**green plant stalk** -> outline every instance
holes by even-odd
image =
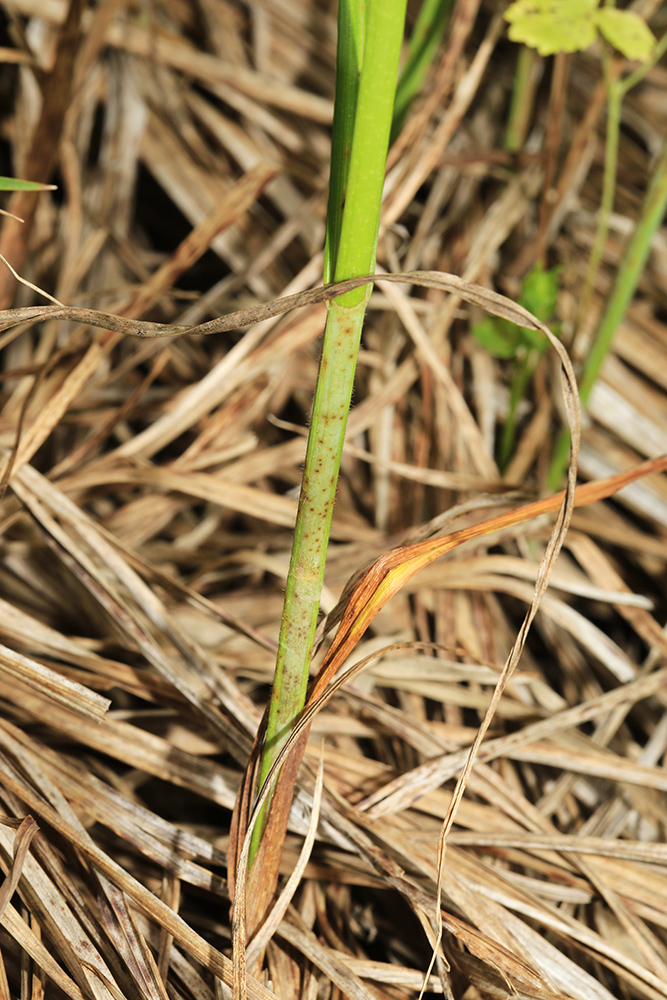
[[[515,365],[510,386],[508,412],[501,438],[499,454],[499,466],[502,473],[507,467],[513,448],[516,435],[518,408],[520,403],[525,397],[527,387],[536,369],[539,359],[535,357],[537,351],[533,350],[526,353],[525,357]]]
[[[336,281],[369,273],[374,269],[385,165],[390,133],[399,60],[405,17],[406,0],[366,0],[367,16],[363,64],[359,88],[344,210],[334,276]],[[349,308],[369,299],[371,287],[354,290],[334,301]]]
[[[423,0],[407,49],[407,56],[397,85],[391,134],[392,142],[396,137],[401,129],[410,104],[421,88],[429,68],[444,34],[453,0]]]
[[[579,388],[581,406],[585,407],[617,329],[623,318],[636,290],[649,254],[652,239],[663,220],[667,209],[667,143],[665,143],[646,195],[639,220],[628,245],[603,317],[585,364]],[[549,473],[549,489],[555,489],[560,482],[567,464],[567,456],[569,452],[569,434],[564,433],[558,441]]]
[[[607,101],[607,123],[602,194],[594,243],[588,263],[579,312],[580,321],[583,320],[591,302],[596,279],[609,229],[609,224],[615,197],[618,151],[620,136],[621,105],[624,92],[620,82],[612,77],[611,60],[608,47],[606,45],[603,60]]]
[[[630,89],[643,80],[653,66],[660,60],[667,49],[667,33],[657,42],[650,60],[624,79],[615,78],[611,58],[611,50],[608,44],[603,43],[603,68],[608,105],[603,188],[595,240],[589,260],[579,313],[580,318],[584,317],[591,303],[594,286],[609,228],[609,222],[613,206],[616,184],[617,162],[620,134],[621,105],[623,99]],[[614,6],[612,1],[608,6]]]
[[[656,45],[651,60],[623,80],[615,78],[613,70],[610,47],[605,43],[603,47],[603,67],[608,107],[602,196],[595,239],[589,260],[579,311],[580,321],[584,318],[590,306],[596,279],[609,229],[609,221],[613,207],[616,185],[617,161],[620,136],[620,125],[622,100],[629,90],[643,80],[649,71],[659,60],[667,49],[667,33]]]
[[[318,375],[282,618],[277,659],[260,771],[260,785],[284,743],[305,700],[325,566],[328,539],[365,308],[371,286],[350,292],[329,304],[320,368]],[[345,123],[350,115],[354,122],[346,179],[332,178],[332,188],[345,197],[337,247],[334,231],[328,238],[330,268],[336,280],[371,273],[374,269],[386,156],[391,125],[399,57],[404,27],[406,0],[341,0],[341,15],[350,27],[338,42],[347,47],[347,58],[355,65],[363,58],[355,107],[343,106],[336,120]],[[251,859],[255,857],[265,824],[266,806],[253,830]],[[360,9],[366,8],[363,48],[355,28],[362,24]],[[343,135],[335,137],[339,149],[347,149],[347,130],[341,125]],[[355,88],[347,84],[342,88],[344,101],[351,101]],[[341,156],[332,161],[332,171],[341,170]]]
[[[524,45],[519,48],[517,64],[504,143],[504,147],[506,151],[513,154],[519,152],[524,145],[534,101],[535,89],[531,81],[534,68],[539,57],[535,50]]]

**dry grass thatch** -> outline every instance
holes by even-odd
[[[320,0],[99,0],[4,0],[1,172],[58,181],[55,195],[13,195],[0,237],[0,251],[24,278],[65,304],[119,315],[119,331],[90,326],[90,314],[24,313],[3,325],[0,442],[5,462],[0,579],[0,809],[0,998],[221,1000],[233,982],[226,864],[231,813],[270,682],[325,304],[208,337],[140,340],[119,332],[136,320],[192,326],[320,284],[335,51],[335,10]],[[640,1000],[667,999],[667,635],[666,631],[667,479],[654,475],[606,502],[577,511],[517,671],[502,698],[448,838],[442,893],[443,942],[426,989],[464,1000],[502,997]],[[468,545],[407,581],[347,660],[372,659],[314,720],[282,866],[296,892],[272,926],[262,971],[251,963],[250,998],[416,997],[436,936],[437,844],[454,786],[533,591],[552,522],[545,516]],[[535,63],[529,138],[517,157],[501,151],[516,58],[497,4],[457,0],[446,42],[390,156],[378,260],[385,271],[440,270],[517,297],[523,275],[540,253],[562,268],[558,318],[575,362],[585,353],[586,329],[573,340],[574,318],[600,197],[605,107],[597,51]],[[517,449],[503,480],[492,456],[507,405],[508,366],[483,352],[469,332],[478,310],[437,289],[385,283],[371,298],[334,520],[322,610],[332,611],[348,579],[394,545],[473,523],[540,491],[561,415],[557,360],[546,355],[523,406]],[[663,228],[588,407],[579,462],[585,479],[607,476],[667,451],[667,231]],[[667,70],[658,65],[624,103],[616,204],[588,326],[594,329],[667,129]],[[41,306],[42,298],[1,270],[0,308]],[[664,5],[635,3],[665,31]]]

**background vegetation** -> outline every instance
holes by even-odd
[[[58,185],[56,192],[8,194],[0,252],[24,278],[59,301],[122,316],[118,331],[21,312],[3,318],[0,443],[5,461],[0,576],[0,860],[0,997],[220,1000],[233,985],[227,868],[231,815],[271,682],[325,308],[321,303],[232,332],[144,340],[122,334],[134,319],[190,326],[321,283],[334,84],[336,11],[317,0],[103,2],[11,0],[2,11],[0,173]],[[667,998],[666,683],[667,482],[655,475],[609,501],[578,511],[517,672],[501,701],[448,840],[442,886],[443,943],[427,990],[469,1000],[510,996],[594,1000]],[[660,61],[621,100],[613,205],[584,315],[581,306],[603,187],[609,75],[622,81],[639,68],[597,42],[584,52],[543,57],[509,40],[502,6],[477,0],[436,4],[408,8],[408,37],[377,245],[378,269],[447,271],[520,300],[536,260],[559,278],[549,317],[580,370],[631,262],[637,278],[588,398],[580,459],[581,477],[595,480],[667,452],[667,241],[656,207],[641,268],[630,253],[662,163],[667,123],[667,71]],[[416,997],[436,939],[437,844],[454,786],[533,592],[552,521],[544,517],[471,543],[408,580],[377,618],[350,658],[375,657],[314,719],[280,870],[299,883],[288,911],[249,953],[249,997]],[[403,284],[375,286],[367,312],[328,553],[321,611],[334,612],[347,581],[392,547],[471,525],[544,492],[562,422],[559,366],[553,351],[494,353],[474,331],[483,313],[442,291]],[[0,308],[27,308],[45,300],[1,270]],[[633,3],[659,39],[667,29],[664,4]],[[320,815],[312,849],[306,836],[315,801]]]

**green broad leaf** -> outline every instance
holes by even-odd
[[[647,63],[651,57],[656,41],[655,37],[646,23],[637,13],[629,10],[619,10],[609,7],[603,7],[596,11],[596,22],[600,31],[607,41],[627,58]]]
[[[55,190],[57,186],[53,185],[27,181],[14,178],[4,177],[0,177],[0,191],[15,191],[19,190],[36,191]]]
[[[510,359],[515,357],[521,338],[519,328],[513,324],[488,317],[474,325],[471,331],[477,342],[493,356],[500,359]]]
[[[585,50],[596,40],[596,26],[597,0],[515,0],[503,15],[510,24],[508,35],[512,41],[521,42],[537,50],[540,55],[546,56],[561,52],[571,52]]]

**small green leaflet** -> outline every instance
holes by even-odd
[[[524,278],[519,303],[543,322],[547,322],[555,315],[558,297],[559,279],[561,268],[555,267],[545,271],[542,264],[538,262]],[[522,340],[528,346],[539,350],[543,352],[547,345],[544,336],[540,331],[529,328],[521,328]],[[557,330],[554,326],[552,331],[559,335]]]
[[[583,51],[596,41],[598,29],[606,40],[628,58],[645,62],[650,59],[655,42],[655,37],[641,17],[632,11],[618,10],[612,7],[598,7],[598,0],[515,0],[506,11],[504,17],[510,24],[508,35],[511,40],[524,43],[544,56],[562,52]]]
[[[55,190],[57,186],[49,184],[45,184],[0,176],[0,191],[36,191]]]
[[[627,58],[647,63],[651,57],[655,43],[655,38],[645,21],[635,12],[627,10],[619,10],[609,7],[603,7],[597,11],[597,23],[600,31],[607,41],[618,50]]]
[[[537,50],[539,54],[545,56],[560,52],[572,52],[586,49],[595,41],[596,35],[595,15],[597,6],[597,0],[516,0],[505,13],[504,17],[510,24],[509,37],[512,41],[521,42]]]
[[[496,317],[487,317],[472,327],[472,332],[477,342],[493,356],[500,359],[517,358],[521,351],[538,351],[541,355],[547,347],[547,341],[543,334],[537,330],[520,327],[506,320]],[[544,322],[549,321],[557,309],[559,266],[546,271],[538,262],[524,279],[519,303]]]

